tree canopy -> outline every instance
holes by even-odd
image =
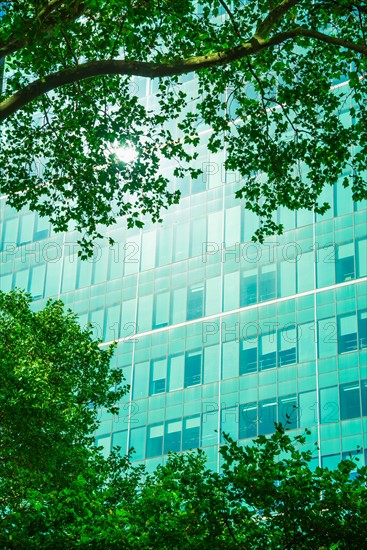
[[[122,385],[122,371],[109,369],[112,347],[102,351],[87,329],[81,330],[73,313],[64,310],[61,302],[49,302],[42,311],[32,312],[30,297],[19,291],[0,293],[0,548],[77,548],[142,550],[197,549],[206,548],[260,550],[304,549],[359,550],[364,547],[367,536],[367,467],[359,466],[355,456],[340,463],[335,470],[310,466],[315,446],[309,443],[310,431],[291,437],[282,425],[277,425],[272,436],[259,436],[248,447],[243,447],[226,435],[220,451],[221,473],[209,469],[204,452],[199,450],[182,453],[170,453],[165,463],[149,473],[143,465],[133,465],[131,451],[126,457],[118,447],[106,458],[94,444],[92,432],[99,424],[96,407],[104,406],[117,413],[116,404],[126,390]]]
[[[2,123],[2,148],[0,162],[0,187],[11,205],[20,208],[26,204],[50,218],[56,230],[65,230],[71,220],[82,233],[84,247],[99,234],[98,224],[112,225],[118,215],[126,216],[129,227],[142,225],[142,216],[149,214],[153,220],[161,220],[161,211],[179,199],[179,192],[174,186],[174,178],[199,177],[201,167],[194,164],[203,129],[212,129],[206,145],[212,153],[225,149],[225,168],[240,175],[237,197],[243,198],[244,206],[261,216],[262,224],[256,238],[281,230],[273,215],[278,206],[324,212],[328,206],[321,196],[323,189],[341,178],[344,186],[351,186],[354,200],[366,198],[367,129],[366,125],[367,9],[363,0],[234,0],[230,3],[220,0],[14,0],[4,4],[0,33],[0,55],[6,57],[6,80],[0,100],[0,119]],[[146,78],[157,79],[156,95],[152,106],[143,101]],[[136,158],[130,162],[120,161],[115,146],[135,148]],[[197,81],[192,92],[183,85],[182,75],[195,73]],[[173,168],[171,175],[161,171],[163,161]],[[340,115],[350,110],[351,119],[346,122]],[[350,86],[331,87],[344,79]]]

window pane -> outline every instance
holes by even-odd
[[[297,292],[303,292],[314,288],[314,255],[313,250],[309,252],[300,254],[297,264]]]
[[[242,272],[241,277],[240,300],[240,307],[244,307],[253,304],[257,302],[257,269],[246,271],[247,272]]]
[[[349,280],[354,279],[355,275],[354,260],[354,245],[355,244],[351,243],[346,244],[337,246],[336,272],[336,282],[339,283]]]
[[[279,366],[293,364],[297,362],[297,351],[296,347],[297,341],[297,332],[295,326],[290,326],[283,330],[278,332],[279,342],[279,351],[278,356]]]
[[[283,297],[295,294],[296,292],[296,263],[293,261],[283,261],[279,263],[278,290],[278,296]]]
[[[326,318],[328,319],[323,319],[318,322],[318,339],[319,357],[322,358],[335,355],[337,354],[337,334],[335,318]]]
[[[153,328],[157,328],[167,326],[169,322],[169,297],[170,293],[168,291],[161,293],[155,295],[154,315],[153,324]]]
[[[363,277],[367,275],[367,239],[362,239],[358,241],[357,242],[357,276],[359,277]]]
[[[240,340],[240,375],[256,372],[257,370],[257,340],[252,339],[250,340]]]
[[[339,419],[339,409],[338,390],[337,386],[333,386],[335,387],[324,388],[320,390],[320,419],[321,423],[337,422]]]
[[[29,291],[32,295],[34,299],[43,297],[44,285],[45,274],[46,268],[46,264],[43,265],[35,266],[30,270],[29,287]]]
[[[181,449],[182,422],[182,420],[171,421],[166,423],[165,431],[164,446],[164,454],[167,454],[169,451],[174,452],[179,452]]]
[[[187,303],[187,320],[191,320],[199,318],[203,316],[204,293],[204,289],[203,285],[193,285],[188,288]]]
[[[199,384],[201,383],[201,352],[190,352],[186,354],[185,367],[185,375],[184,386],[187,387]]]
[[[149,363],[148,361],[140,363],[134,365],[134,382],[132,386],[133,394],[133,399],[138,399],[143,398],[148,396],[149,375]]]
[[[278,416],[279,422],[281,422],[284,427],[289,428],[298,428],[298,423],[297,402],[296,395],[291,395],[289,396],[281,397],[279,400]]]
[[[355,382],[351,384],[345,384],[340,386],[340,416],[341,420],[344,420],[358,417],[361,415],[360,400],[360,387],[358,382]]]
[[[360,349],[365,349],[367,346],[367,310],[359,312],[358,317],[358,325],[359,341],[359,345]]]
[[[357,349],[357,321],[356,314],[339,317],[338,322],[338,354],[349,352]]]
[[[320,288],[331,285],[335,283],[335,276],[334,274],[336,261],[335,250],[335,246],[332,244],[323,247],[318,248],[316,257],[317,261],[316,268],[317,266],[317,287]]]
[[[141,271],[153,268],[155,267],[156,247],[156,231],[149,231],[151,232],[143,233],[142,238],[142,249],[140,263],[141,261]]]
[[[150,458],[154,456],[158,456],[163,454],[163,424],[159,424],[161,425],[149,426],[148,427],[147,443],[146,452],[146,458]]]
[[[161,359],[159,360],[155,360],[151,362],[150,391],[150,395],[161,393],[166,391],[166,386],[167,364],[167,359]]]
[[[276,297],[276,264],[272,265],[261,267],[261,271],[259,277],[259,297],[260,301],[270,300]]]
[[[197,449],[200,445],[200,416],[189,418],[184,420],[184,428],[182,442],[182,450]]]
[[[277,341],[276,334],[274,331],[273,333],[265,334],[260,337],[260,342],[259,365],[261,370],[264,370],[276,367],[276,353]]]
[[[238,341],[233,341],[229,342],[223,343],[222,369],[222,379],[230,378],[238,376],[239,370],[239,358],[238,347],[239,349]]]
[[[277,420],[277,404],[275,399],[270,399],[259,402],[259,435],[264,435],[275,432],[275,427],[274,425]]]
[[[257,433],[257,424],[258,420],[257,415],[257,403],[253,402],[255,403],[251,403],[239,406],[239,439],[243,439],[256,437]]]
[[[183,354],[179,355],[169,357],[169,391],[173,391],[178,389],[182,389],[184,384],[184,371],[185,359]]]

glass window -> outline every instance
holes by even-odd
[[[34,299],[43,297],[44,293],[44,287],[45,277],[46,265],[45,264],[32,267],[30,271],[29,284],[29,291],[32,295]]]
[[[119,243],[115,243],[114,245],[109,247],[108,272],[108,279],[110,280],[122,277],[123,271],[123,257],[122,248]]]
[[[366,380],[361,380],[361,388],[362,406],[362,414],[363,416],[367,416],[367,380],[365,379]]]
[[[132,386],[133,395],[133,399],[140,399],[148,396],[149,376],[148,377],[149,369],[149,362],[147,361],[142,363],[138,363],[134,365],[134,382]]]
[[[38,216],[37,214],[35,221],[34,236],[34,241],[36,241],[47,238],[49,235],[50,222],[47,218]]]
[[[156,231],[151,231],[142,234],[142,248],[140,262],[141,268],[140,266],[141,271],[150,269],[155,267],[156,247]]]
[[[260,301],[270,300],[276,297],[276,264],[271,264],[273,265],[263,266],[261,269],[259,276],[259,297]]]
[[[355,277],[354,256],[354,246],[352,242],[345,244],[337,246],[336,271],[336,282],[339,283],[356,278]]]
[[[163,424],[158,424],[156,425],[148,426],[147,440],[146,449],[146,458],[150,458],[156,456],[163,455],[163,436],[164,428]]]
[[[200,445],[200,416],[197,416],[184,419],[184,427],[182,439],[182,449],[183,451],[191,449],[197,449]]]
[[[223,220],[222,211],[208,213],[208,245],[203,249],[207,248],[211,250],[215,250],[219,252],[221,246],[222,240],[222,230]],[[209,242],[212,247],[209,247]]]
[[[169,391],[173,391],[175,390],[182,389],[184,385],[184,379],[185,357],[183,353],[178,355],[174,355],[169,357],[169,377],[168,375],[169,383]]]
[[[303,292],[314,288],[314,255],[313,250],[309,252],[304,252],[298,256],[297,267],[297,292]]]
[[[120,304],[116,304],[106,308],[105,324],[104,331],[104,341],[111,341],[119,339],[120,328],[119,324],[120,316]]]
[[[232,272],[224,274],[224,284],[223,307],[224,311],[228,311],[239,307],[239,272]]]
[[[359,277],[363,277],[367,275],[367,239],[362,239],[357,241],[357,276]]]
[[[5,244],[13,245],[15,245],[15,241],[17,233],[18,223],[18,218],[14,218],[3,222],[3,229],[2,240],[2,244],[3,248]]]
[[[182,425],[182,420],[176,420],[172,421],[166,422],[165,428],[164,447],[164,455],[171,451],[172,452],[179,452],[181,449]]]
[[[93,328],[93,333],[95,338],[101,339],[103,338],[104,316],[104,309],[100,309],[89,312],[89,322],[92,324]]]
[[[240,297],[240,307],[244,307],[253,304],[257,303],[257,269],[242,272],[241,276]]]
[[[296,263],[293,261],[283,261],[279,263],[278,276],[278,296],[283,297],[295,294],[296,292]]]
[[[299,422],[299,426],[308,428],[316,424],[317,420],[317,408],[316,391],[309,391],[307,392],[303,392],[298,394],[298,405],[299,407],[298,412]]]
[[[316,266],[317,270],[317,284],[318,288],[320,288],[331,285],[335,283],[335,276],[334,274],[336,262],[335,244],[327,244],[326,246],[318,248],[316,258],[317,258],[317,262]]]
[[[238,434],[239,426],[238,415],[239,411],[238,409],[238,405],[236,402],[236,406],[227,408],[221,408],[221,431],[227,433],[231,437],[236,440],[238,439]],[[221,434],[221,441],[224,442],[223,434]]]
[[[169,294],[170,296],[169,290],[165,292],[156,294],[154,297],[154,303],[153,324],[153,328],[158,328],[167,326],[169,322]]]
[[[172,291],[170,310],[171,308],[171,320],[172,324],[176,324],[186,320],[187,293],[187,288],[180,288]]]
[[[358,324],[359,344],[359,349],[363,349],[367,348],[367,310],[363,311],[358,312]]]
[[[298,427],[298,423],[297,402],[296,395],[289,395],[284,397],[279,398],[278,409],[278,417],[279,421],[284,427],[293,429]]]
[[[28,280],[29,270],[25,269],[20,271],[15,272],[13,277],[14,279],[13,288],[16,287],[26,290],[28,287]]]
[[[241,221],[241,206],[239,205],[234,207],[227,209],[225,213],[225,243],[227,247],[235,243],[240,243]]]
[[[257,340],[252,339],[246,340],[240,340],[240,375],[256,372],[257,370],[257,350],[258,344]]]
[[[260,337],[259,362],[260,370],[264,370],[276,367],[276,355],[277,341],[276,332],[265,334]]]
[[[145,296],[140,296],[138,299],[138,322],[139,332],[143,332],[151,330],[152,326],[153,302],[153,295],[149,295]]]
[[[338,319],[338,354],[349,352],[357,349],[357,321],[356,314],[351,315],[341,316]]]
[[[62,276],[62,286],[61,291],[62,293],[70,291],[75,289],[76,274],[77,268],[77,256],[72,254],[65,256],[64,260]]]
[[[229,342],[225,342],[222,347],[223,351],[222,360],[222,379],[230,378],[238,376],[239,368],[239,360],[238,345],[238,341],[231,341]]]
[[[76,284],[76,288],[81,288],[92,285],[91,284],[92,268],[93,264],[89,261],[85,260],[84,261],[80,261],[78,262],[78,266]]]
[[[191,223],[190,230],[190,257],[193,257],[202,255],[203,243],[207,242],[206,233],[206,218],[201,218],[199,219],[193,219]]]
[[[132,428],[130,435],[130,441],[129,448],[134,448],[134,460],[143,460],[145,457],[145,448],[146,430],[147,430],[146,426],[136,428]]]
[[[204,357],[203,376],[204,378],[203,383],[206,384],[212,382],[217,381],[219,376],[219,364],[220,348],[219,344],[209,346],[204,347]]]
[[[197,385],[201,383],[201,378],[202,356],[201,351],[196,351],[192,352],[187,352],[185,360],[185,367],[184,384],[185,388],[190,386]]]
[[[277,404],[275,399],[268,399],[259,402],[259,426],[258,435],[264,435],[272,433],[276,430],[274,425],[277,421]]]
[[[323,319],[318,322],[318,349],[319,357],[322,358],[332,356],[337,354],[337,328],[335,319],[336,318],[333,317],[329,318]]]
[[[166,392],[167,363],[166,358],[151,361],[150,382],[150,395]]]
[[[59,293],[60,273],[61,264],[59,260],[58,262],[47,262],[47,269],[45,289],[45,296],[52,296]]]
[[[124,431],[114,432],[112,435],[112,447],[119,447],[121,448],[121,452],[123,455],[126,454],[127,450],[127,440],[128,432],[129,431],[125,430]]]
[[[239,439],[244,439],[256,437],[257,433],[258,413],[257,403],[253,402],[239,406]]]
[[[135,319],[136,299],[126,300],[122,302],[121,315],[121,338],[132,338],[134,334],[138,332],[139,328],[136,324]]]
[[[183,259],[187,259],[189,254],[189,224],[187,223],[180,222],[175,225],[174,232],[174,249],[173,251],[174,261],[178,261]]]
[[[344,420],[358,417],[361,415],[360,398],[360,387],[358,382],[353,382],[355,383],[351,383],[340,385],[339,392],[340,390],[340,416],[341,420]]]
[[[34,215],[32,212],[31,214],[21,215],[19,219],[18,245],[22,245],[31,242],[33,235],[34,219]]]
[[[309,361],[315,358],[315,348],[316,336],[315,332],[316,328],[314,322],[308,322],[310,323],[305,323],[298,326],[298,359],[300,363]]]
[[[204,287],[201,283],[201,285],[192,285],[188,288],[187,301],[187,320],[191,320],[199,318],[203,316],[204,294]]]
[[[335,194],[335,216],[341,216],[345,214],[349,213],[353,211],[353,206],[352,193],[350,187],[343,187],[343,179],[341,178],[336,182],[338,183],[334,186]]]
[[[108,258],[109,253],[109,249],[105,246],[101,247],[98,247],[96,251],[96,255],[92,262],[93,269],[92,270],[92,284],[98,284],[107,280]]]
[[[280,366],[286,365],[293,364],[297,362],[297,334],[296,327],[292,325],[278,332],[279,344],[278,361]]]
[[[320,390],[320,422],[322,423],[337,422],[339,419],[339,410],[338,389],[336,385],[332,387],[324,388]]]
[[[159,237],[157,253],[157,266],[168,265],[172,260],[172,250],[173,230],[173,226],[166,226],[159,231]]]
[[[206,280],[205,305],[205,315],[210,315],[218,313],[221,311],[221,277],[217,276]]]

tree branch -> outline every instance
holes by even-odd
[[[61,86],[97,76],[112,75],[138,76],[151,78],[175,76],[231,63],[255,54],[265,49],[281,44],[287,40],[299,37],[307,37],[339,47],[345,48],[367,56],[367,45],[354,43],[344,39],[330,36],[320,32],[302,27],[297,27],[292,30],[276,34],[266,41],[257,35],[239,46],[218,52],[189,58],[177,61],[170,61],[158,63],[123,60],[109,60],[91,61],[75,67],[63,69],[33,82],[0,103],[0,122],[42,95]]]
[[[302,0],[283,0],[282,2],[269,12],[267,16],[262,22],[257,29],[255,37],[258,34],[261,38],[266,39],[267,38],[274,26],[281,18],[284,14],[301,1]]]
[[[6,41],[0,42],[0,59],[17,51],[28,45],[35,43],[35,33],[38,39],[49,37],[52,34],[56,25],[61,21],[65,23],[73,21],[82,15],[85,11],[87,7],[83,1],[79,0],[73,0],[66,6],[64,0],[52,0],[37,13],[32,21],[23,21],[24,29],[28,29],[20,38],[15,35],[9,37]],[[59,7],[60,11],[56,12]]]

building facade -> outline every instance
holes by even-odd
[[[242,443],[250,442],[256,435],[272,433],[275,422],[283,422],[295,433],[308,427],[311,431],[310,447],[317,439],[320,448],[313,462],[333,467],[345,456],[361,447],[367,460],[367,203],[353,204],[350,190],[340,185],[325,190],[324,198],[332,207],[323,217],[305,211],[291,212],[285,209],[278,210],[278,221],[284,224],[284,235],[271,237],[262,245],[250,241],[259,221],[234,195],[241,183],[237,174],[226,172],[223,167],[225,153],[213,155],[205,148],[205,135],[196,163],[203,168],[203,176],[197,180],[172,181],[172,188],[179,187],[182,193],[181,202],[165,212],[163,223],[154,225],[148,222],[142,230],[126,230],[123,219],[104,233],[117,243],[110,247],[105,240],[96,243],[94,257],[85,261],[78,260],[77,233],[54,234],[48,221],[29,211],[17,212],[5,205],[5,198],[1,198],[1,289],[24,288],[34,295],[34,308],[42,308],[48,298],[59,298],[80,317],[81,326],[92,323],[95,336],[101,338],[104,346],[117,339],[118,343],[112,366],[123,369],[130,391],[121,405],[119,417],[112,417],[102,410],[96,441],[108,453],[112,446],[120,446],[123,452],[134,446],[136,461],[145,461],[149,469],[155,468],[168,452],[200,447],[206,451],[211,468],[219,468],[218,448],[223,430]],[[141,100],[154,104],[154,84],[141,81],[139,85]],[[182,85],[194,90],[196,80],[188,76]]]

